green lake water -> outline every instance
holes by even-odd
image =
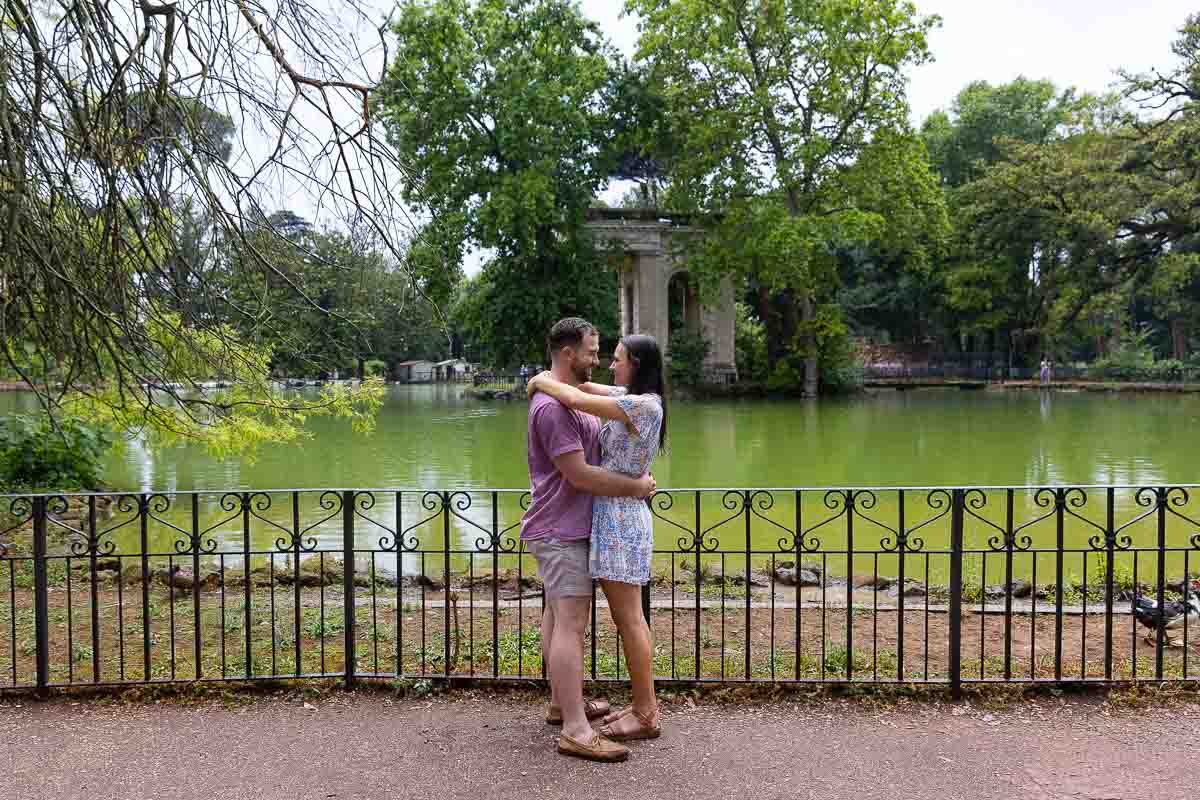
[[[811,532],[820,551],[842,549],[853,534],[855,550],[887,550],[901,524],[901,493],[889,489],[858,497],[854,515],[843,514],[840,498],[819,491],[786,491],[791,487],[1151,485],[1200,483],[1200,398],[1188,395],[924,390],[874,393],[846,400],[676,403],[669,408],[669,450],[653,468],[661,489],[783,487],[754,497],[747,512],[740,497],[715,490],[700,495],[700,528],[709,546],[729,551],[726,566],[743,563],[748,537],[754,563],[795,558],[792,531],[836,518]],[[225,551],[241,545],[244,518],[220,507],[224,491],[366,487],[384,490],[358,499],[355,546],[372,549],[391,530],[411,528],[405,542],[422,550],[472,550],[490,532],[510,528],[520,519],[520,493],[493,496],[479,489],[525,489],[525,404],[463,399],[461,386],[392,386],[374,432],[354,435],[343,422],[312,419],[310,440],[262,449],[255,460],[216,460],[198,447],[180,446],[151,452],[135,440],[111,458],[104,479],[121,490],[153,492],[199,491],[197,525]],[[342,515],[327,520],[319,492],[273,493],[249,518],[253,548],[268,550],[298,524],[326,550],[341,547]],[[932,574],[943,575],[950,522],[938,495],[911,489],[902,493],[905,530],[934,519],[919,530]],[[660,547],[691,546],[698,507],[691,491],[657,501],[656,538]],[[1082,550],[1107,519],[1105,491],[1077,492],[1063,519],[1063,543]],[[1184,553],[1200,519],[1200,499],[1176,493],[1164,519],[1172,567],[1200,565],[1200,559]],[[1113,492],[1113,515],[1118,526],[1151,511],[1124,531],[1137,549],[1156,546],[1157,516],[1152,506],[1139,505],[1133,489]],[[150,523],[147,535],[155,552],[171,552],[179,529],[192,530],[191,496],[179,496]],[[1022,489],[1013,494],[1013,523],[1020,526],[1054,510],[1038,505],[1035,492]],[[1058,520],[1052,515],[1023,529],[1034,549],[1055,546]],[[988,491],[985,504],[973,510],[984,519],[1005,528],[1008,499],[1004,491]],[[853,570],[895,573],[895,556],[856,555]],[[966,545],[985,549],[996,529],[968,515]],[[1017,553],[1013,567],[1018,574],[1053,569],[1053,557]],[[447,525],[424,490],[460,490]],[[135,523],[108,534],[121,552],[138,553],[140,534]],[[999,575],[1003,554],[968,564],[986,582]],[[1077,575],[1095,569],[1098,557],[1072,553],[1063,568]],[[10,393],[0,396],[0,412],[32,407],[31,397]],[[1141,553],[1136,567],[1146,576],[1153,571],[1153,554]],[[828,569],[845,570],[845,556],[826,555]],[[404,555],[404,571],[420,569],[419,555]],[[921,573],[926,557],[914,556],[908,569]],[[1133,554],[1124,555],[1124,568],[1133,569]],[[476,569],[491,560],[475,556]]]

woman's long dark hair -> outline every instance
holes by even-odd
[[[649,336],[634,334],[624,337],[620,340],[635,368],[628,390],[628,394],[657,394],[661,399],[663,414],[659,435],[659,450],[664,450],[667,430],[667,406],[664,389],[663,362],[661,351],[655,339]]]

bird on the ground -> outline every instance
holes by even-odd
[[[1193,589],[1200,586],[1200,582],[1194,582],[1187,586],[1183,600],[1173,600],[1165,601],[1161,609],[1155,599],[1138,594],[1134,596],[1132,606],[1133,614],[1139,623],[1150,630],[1144,640],[1151,644],[1155,643],[1155,634],[1159,629],[1163,630],[1167,647],[1183,647],[1186,643],[1180,639],[1172,639],[1171,635],[1174,631],[1200,624],[1200,596]]]

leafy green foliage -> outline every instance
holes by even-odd
[[[740,381],[760,382],[765,380],[767,375],[766,334],[765,325],[753,315],[749,305],[738,302],[735,309],[735,339],[736,361]]]
[[[959,187],[981,176],[989,166],[1002,159],[1001,140],[1008,139],[1037,144],[1043,144],[1061,138],[1069,124],[1086,112],[1096,99],[1089,96],[1078,97],[1074,89],[1059,90],[1050,80],[1035,80],[1019,77],[1010,83],[994,86],[985,81],[973,81],[959,92],[948,111],[936,110],[922,124],[921,133],[930,154],[931,162],[947,186]]]
[[[294,214],[272,216],[262,201],[279,197],[285,186],[312,200],[327,218],[351,219],[387,244],[375,248],[398,261],[404,251],[394,234],[406,230],[387,182],[362,178],[401,167],[364,122],[333,110],[366,101],[345,38],[316,17],[284,6],[272,10],[270,24],[259,24],[260,9],[241,6],[244,27],[216,25],[165,6],[155,14],[131,16],[102,3],[86,18],[28,6],[9,21],[0,62],[0,114],[3,118],[0,167],[0,360],[36,390],[43,405],[57,416],[75,409],[123,430],[149,430],[152,439],[186,436],[225,452],[291,438],[306,414],[343,413],[356,417],[374,407],[372,386],[315,399],[281,393],[269,382],[271,363],[332,361],[348,350],[360,361],[361,296],[340,307],[321,296],[352,280],[309,281],[309,272],[338,260],[307,242]],[[256,78],[244,79],[245,33],[269,54],[255,66]],[[246,148],[226,110],[237,108],[237,120],[271,145]],[[236,382],[235,388],[207,394],[206,383]],[[282,43],[279,24],[306,32]],[[310,89],[323,98],[296,115]],[[298,83],[292,65],[317,79]]]
[[[546,362],[546,334],[555,320],[568,316],[583,316],[599,328],[603,343],[618,330],[617,313],[617,281],[615,271],[585,243],[581,243],[573,255],[566,254],[556,265],[545,265],[545,271],[531,275],[522,263],[499,258],[487,262],[479,274],[461,286],[452,313],[456,325],[470,333],[482,360],[496,366],[511,366],[526,362]]]
[[[1051,82],[1018,79],[1006,85],[970,84],[959,93],[948,112],[937,112],[924,123],[921,132],[947,191],[955,227],[954,241],[941,267],[943,291],[934,297],[925,327],[941,326],[947,339],[992,340],[999,349],[1010,349],[1013,364],[1035,364],[1044,351],[1065,358],[1102,358],[1098,374],[1133,374],[1149,367],[1125,362],[1131,353],[1117,344],[1125,331],[1149,324],[1146,346],[1183,360],[1200,319],[1195,312],[1200,293],[1195,254],[1200,252],[1200,212],[1193,201],[1199,192],[1200,117],[1195,112],[1200,96],[1200,28],[1195,15],[1185,22],[1173,49],[1179,65],[1144,75],[1125,74],[1121,95],[1093,96],[1056,88]]]
[[[1130,382],[1163,382],[1194,381],[1200,378],[1200,368],[1176,359],[1158,359],[1150,342],[1154,332],[1148,327],[1144,326],[1139,329],[1127,329],[1121,337],[1118,345],[1107,355],[1097,360],[1090,366],[1089,373],[1091,377],[1102,380]]]
[[[603,266],[583,226],[585,213],[600,186],[617,167],[618,149],[629,149],[627,132],[618,135],[607,105],[615,90],[614,53],[596,29],[568,0],[434,0],[428,3],[411,0],[401,5],[394,29],[400,43],[380,95],[380,109],[388,135],[409,166],[402,179],[403,198],[433,219],[441,253],[453,253],[467,243],[496,251],[481,277],[460,293],[455,326],[468,332],[499,366],[545,355],[540,346],[549,327],[558,317],[578,314],[611,331],[615,325],[615,278]]]
[[[815,312],[837,287],[837,247],[850,244],[880,242],[884,247],[913,250],[915,265],[945,224],[942,197],[920,142],[908,130],[904,71],[929,59],[925,36],[938,20],[919,16],[913,4],[896,0],[750,1],[716,4],[702,0],[629,0],[626,7],[644,22],[638,50],[665,99],[674,148],[669,164],[669,202],[681,209],[720,215],[688,264],[710,293],[725,275],[748,281],[764,295],[758,311],[767,328],[768,359],[774,382],[796,378],[807,394],[815,394],[819,383]],[[802,351],[801,362],[782,365]]]
[[[92,490],[98,488],[105,456],[114,442],[111,434],[104,426],[88,424],[71,416],[54,420],[44,413],[34,415],[11,415],[0,419],[0,488],[7,492],[32,491]]]
[[[668,378],[674,386],[697,386],[703,383],[705,376],[704,365],[710,349],[710,343],[699,334],[681,330],[671,336],[669,346]]]

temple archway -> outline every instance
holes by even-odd
[[[705,367],[709,380],[720,382],[736,380],[734,332],[734,294],[731,280],[723,280],[715,303],[704,305],[696,284],[679,255],[681,238],[702,235],[703,231],[690,225],[687,217],[665,214],[653,210],[593,209],[589,211],[587,226],[602,243],[616,248],[624,255],[615,261],[618,272],[621,335],[644,333],[654,336],[663,348],[668,359],[670,335],[680,329],[702,335],[710,345]]]

